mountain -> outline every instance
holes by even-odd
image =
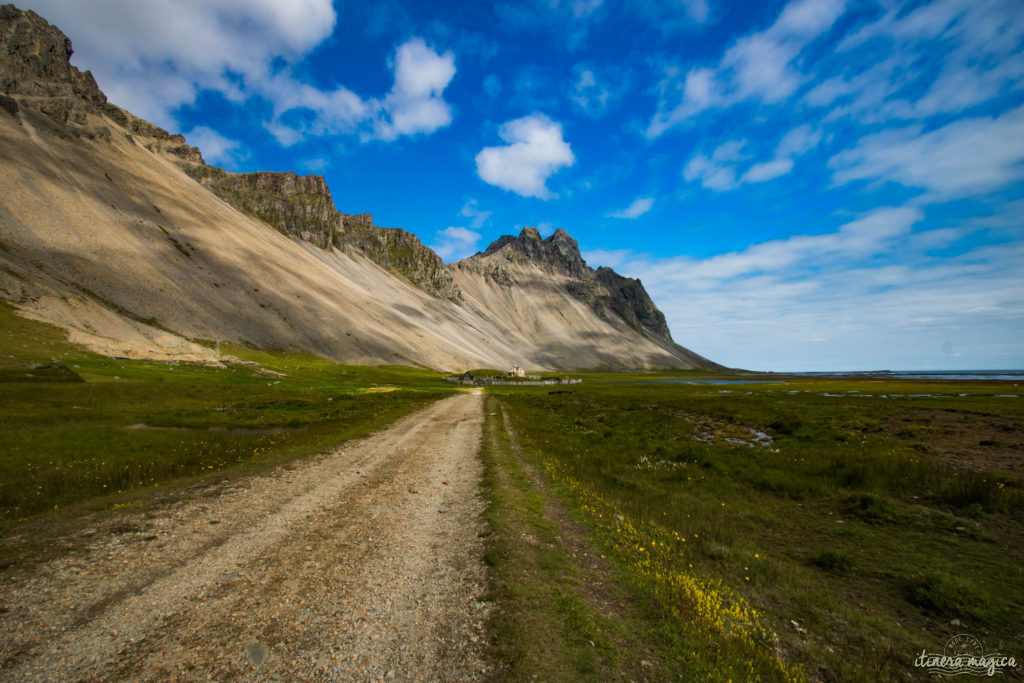
[[[639,281],[585,265],[575,241],[561,229],[545,240],[533,228],[498,240],[482,253],[449,266],[408,231],[375,226],[371,215],[338,212],[323,177],[281,173],[233,173],[206,164],[198,148],[108,102],[91,75],[70,65],[71,40],[36,14],[0,6],[0,295],[26,316],[63,326],[73,340],[108,355],[217,362],[209,340],[309,352],[351,363],[406,363],[442,369],[519,365],[533,369],[690,367],[715,365],[674,343],[662,316]]]
[[[587,359],[587,367],[629,368],[634,367],[712,367],[712,362],[674,343],[663,315],[652,302],[639,280],[622,277],[608,268],[590,269],[582,258],[576,241],[561,228],[544,240],[534,227],[526,227],[518,237],[504,236],[492,243],[486,250],[453,265],[454,278],[471,308],[500,318],[509,329],[509,335],[516,346],[536,345],[535,356],[540,365],[554,367],[579,367],[579,359]]]

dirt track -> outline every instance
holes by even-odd
[[[98,528],[86,549],[54,559],[31,573],[0,578],[0,679],[160,679],[210,677],[436,680],[471,679],[482,677],[486,604],[477,602],[484,591],[479,450],[483,395],[463,394],[435,403],[375,434],[291,469],[239,481],[213,494],[126,516],[116,527]]]

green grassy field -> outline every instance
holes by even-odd
[[[412,368],[345,366],[313,356],[265,353],[237,347],[221,349],[247,362],[223,367],[104,358],[67,343],[63,331],[16,316],[8,306],[0,305],[0,445],[0,533],[33,517],[81,504],[103,509],[127,504],[137,495],[205,477],[233,476],[275,466],[319,451],[376,428],[453,391],[432,372]]]
[[[1024,453],[1024,398],[1009,398],[1021,388],[1003,383],[800,379],[768,384],[643,384],[636,381],[674,375],[626,376],[601,374],[568,388],[493,388],[488,390],[507,411],[527,456],[590,529],[615,567],[618,581],[635,592],[653,623],[681,633],[679,643],[663,642],[656,654],[655,679],[697,670],[722,679],[802,677],[833,680],[921,677],[912,662],[921,651],[940,652],[951,635],[970,632],[990,651],[1024,656],[1024,499],[1021,457]],[[693,379],[706,373],[686,373],[673,376]]]

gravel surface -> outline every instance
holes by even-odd
[[[486,674],[484,625],[489,607],[481,601],[486,581],[483,561],[480,444],[483,395],[474,392],[441,400],[373,435],[316,458],[264,476],[236,480],[210,494],[119,518],[117,523],[93,529],[86,549],[56,558],[27,574],[0,577],[0,678],[8,680],[258,678],[266,680],[317,679],[372,680],[474,680]]]

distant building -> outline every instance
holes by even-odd
[[[478,387],[494,385],[517,386],[576,384],[583,381],[577,378],[559,377],[544,377],[528,375],[518,366],[513,366],[505,375],[478,377],[467,371],[459,375],[454,375],[442,378],[445,381],[461,385],[478,386]]]

